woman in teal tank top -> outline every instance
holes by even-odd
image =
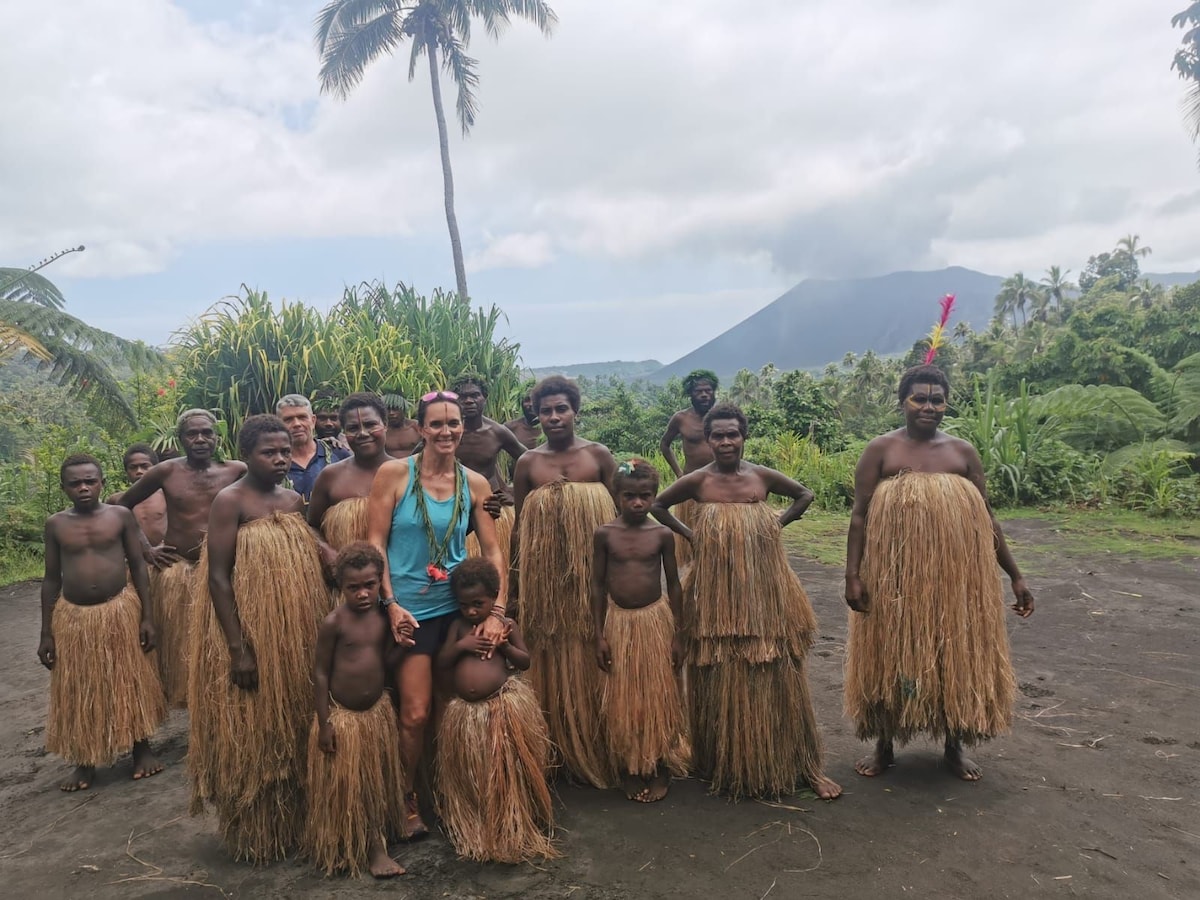
[[[428,832],[419,815],[413,784],[425,741],[425,729],[433,708],[433,661],[459,609],[449,587],[449,573],[466,558],[465,542],[469,523],[479,540],[482,556],[494,564],[501,575],[501,592],[496,605],[497,615],[478,626],[483,636],[496,643],[503,635],[508,563],[503,557],[496,539],[494,521],[482,505],[493,493],[485,477],[464,468],[455,457],[463,432],[463,415],[457,395],[451,392],[433,392],[422,397],[416,416],[425,448],[417,456],[387,462],[377,471],[368,501],[368,540],[384,554],[386,565],[380,597],[399,643],[409,646],[394,674],[399,695],[400,752],[406,780],[405,836],[412,839]]]

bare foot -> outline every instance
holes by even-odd
[[[833,800],[838,798],[842,792],[841,786],[823,774],[819,774],[810,780],[810,787],[819,798],[825,800]]]
[[[388,855],[386,844],[380,834],[373,840],[369,850],[368,867],[372,876],[376,878],[390,878],[405,874],[406,870]]]
[[[975,763],[964,755],[961,743],[947,741],[944,757],[946,764],[955,775],[966,781],[979,781],[982,777],[982,769]]]
[[[660,768],[654,777],[648,781],[645,789],[637,799],[641,802],[648,803],[660,801],[665,798],[668,792],[670,783],[670,774]]]
[[[139,780],[151,777],[164,770],[164,765],[152,754],[148,741],[140,741],[135,743],[132,751],[134,767],[133,780]]]
[[[429,833],[428,828],[421,818],[417,796],[415,791],[407,794],[404,801],[405,809],[402,840],[411,841],[425,837]]]
[[[872,755],[862,758],[855,765],[855,769],[858,774],[869,777],[880,775],[894,764],[894,749],[891,741],[879,740]]]
[[[622,784],[622,788],[628,800],[642,801],[648,789],[647,779],[630,773],[623,773],[621,778]]]
[[[88,789],[94,778],[95,774],[95,766],[89,766],[81,765],[74,770],[68,778],[60,784],[60,790],[67,792],[74,792]]]

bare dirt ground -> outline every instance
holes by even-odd
[[[839,713],[845,616],[839,570],[795,561],[824,626],[809,669],[827,744],[828,773],[847,788],[842,799],[828,804],[799,794],[779,804],[727,803],[693,780],[677,782],[666,801],[645,807],[617,794],[559,785],[562,860],[512,867],[458,862],[442,836],[394,849],[411,874],[390,883],[321,878],[294,861],[257,869],[229,861],[215,839],[213,819],[187,817],[186,716],[176,712],[154,743],[170,768],[147,782],[133,783],[127,757],[85,793],[65,795],[56,786],[69,768],[41,749],[48,675],[35,660],[38,626],[36,584],[0,589],[0,892],[9,897],[338,897],[367,892],[414,898],[627,898],[674,897],[767,898],[1027,897],[1200,898],[1200,699],[1198,565],[1045,555],[1030,580],[1039,603],[1028,622],[1009,622],[1020,690],[1013,732],[975,750],[986,776],[977,785],[957,781],[939,763],[939,747],[924,742],[909,746],[885,777],[864,780],[853,772],[853,761],[865,751]],[[1053,532],[1034,519],[1007,525],[1019,548],[1054,542]]]

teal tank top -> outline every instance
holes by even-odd
[[[393,595],[402,607],[411,612],[418,622],[457,611],[457,603],[452,594],[449,581],[431,582],[426,570],[430,562],[428,536],[417,509],[415,492],[418,476],[413,457],[408,457],[408,485],[401,502],[394,508],[387,546],[388,561]],[[444,564],[448,572],[453,570],[467,557],[466,538],[470,512],[470,491],[465,471],[460,463],[456,463],[462,473],[462,496],[460,516],[449,542]],[[438,543],[447,532],[454,506],[454,496],[437,502],[426,492],[425,503]]]

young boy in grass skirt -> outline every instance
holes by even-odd
[[[899,394],[906,425],[869,442],[857,466],[846,565],[846,600],[850,608],[844,697],[846,712],[855,722],[859,738],[876,740],[874,752],[855,764],[859,774],[875,777],[894,764],[894,744],[926,733],[944,739],[944,760],[951,773],[970,782],[983,776],[979,766],[965,756],[962,748],[1008,730],[1015,693],[998,565],[1010,576],[1017,615],[1028,618],[1035,604],[987,501],[985,476],[979,454],[968,442],[938,431],[948,403],[949,382],[936,365],[909,368],[901,377]]]
[[[318,632],[313,677],[315,712],[308,738],[308,808],[304,844],[305,856],[328,875],[344,870],[356,877],[366,868],[376,879],[397,876],[406,871],[387,854],[387,834],[399,835],[404,821],[404,782],[398,751],[399,736],[393,703],[384,690],[388,671],[397,662],[400,648],[393,642],[390,624],[378,603],[384,564],[380,551],[365,542],[353,542],[342,549],[335,563],[336,578],[344,603],[327,615]]]
[[[165,701],[152,658],[155,638],[146,567],[142,557],[140,529],[131,511],[99,502],[104,481],[99,462],[89,455],[70,455],[60,467],[60,483],[73,507],[50,517],[45,524],[45,574],[41,590],[42,625],[37,657],[51,672],[50,701],[45,735],[46,749],[78,765],[60,789],[68,792],[90,788],[98,765],[111,765],[118,755],[132,748],[135,781],[161,772],[162,766],[152,754],[147,740],[167,716]]]
[[[816,622],[806,594],[789,565],[779,530],[800,517],[814,498],[810,489],[774,470],[741,460],[747,429],[745,415],[734,405],[715,405],[704,418],[704,430],[715,461],[673,483],[657,498],[651,514],[693,543],[695,558],[684,585],[683,624],[695,767],[716,792],[757,797],[788,794],[804,781],[823,799],[837,798],[842,789],[823,774],[821,746],[805,672],[805,656],[816,632]],[[667,510],[688,498],[699,502],[694,530],[682,525]],[[791,506],[776,514],[766,502],[770,493],[792,498]]]
[[[439,670],[448,674],[454,694],[443,715],[438,738],[437,775],[439,813],[459,857],[473,860],[513,863],[560,856],[553,844],[553,807],[547,777],[551,749],[545,722],[534,693],[522,679],[510,677],[513,670],[528,670],[531,660],[517,623],[506,619],[506,635],[496,644],[474,631],[490,614],[500,594],[500,574],[486,558],[469,558],[451,573],[451,585],[462,615],[452,623],[437,659]]]
[[[601,672],[594,663],[595,632],[590,600],[592,556],[591,548],[595,529],[615,518],[615,510],[610,487],[616,463],[606,446],[576,437],[574,428],[581,397],[576,383],[553,375],[539,382],[532,395],[547,442],[521,455],[514,472],[514,493],[517,523],[513,550],[519,561],[519,614],[532,651],[531,682],[546,715],[551,739],[570,774],[599,788],[611,788],[617,781],[605,746],[600,717]]]
[[[207,801],[216,808],[224,843],[235,858],[260,863],[281,858],[297,846],[304,824],[303,786],[308,728],[312,711],[311,676],[318,625],[330,607],[316,538],[302,518],[303,501],[297,493],[282,487],[292,454],[288,428],[274,415],[255,415],[243,422],[238,447],[249,468],[244,478],[221,491],[212,504],[207,547],[199,569],[199,593],[191,635],[189,770],[192,776],[192,812],[199,813]]]
[[[185,456],[156,463],[114,500],[137,512],[158,496],[165,502],[166,528],[164,537],[157,539],[147,532],[143,552],[150,565],[150,588],[155,617],[158,665],[168,704],[174,708],[186,707],[188,678],[188,636],[198,589],[196,570],[208,529],[210,508],[217,493],[243,476],[247,467],[240,461],[221,461],[215,458],[218,442],[214,415],[205,409],[189,409],[177,418],[176,436]]]
[[[345,398],[338,410],[341,431],[353,456],[324,467],[315,481],[307,512],[310,525],[319,529],[330,546],[338,550],[354,542],[367,540],[367,500],[375,476],[381,466],[393,458],[386,450],[387,410],[376,394],[354,393]]]
[[[677,673],[681,663],[681,648],[677,631],[682,595],[675,559],[675,534],[647,518],[658,488],[658,471],[641,459],[619,464],[613,481],[621,516],[595,532],[591,591],[598,665],[607,674],[602,691],[601,713],[613,767],[620,772],[627,799],[653,803],[667,796],[671,775],[686,776],[690,763],[690,746]],[[660,586],[665,572],[666,596]]]

